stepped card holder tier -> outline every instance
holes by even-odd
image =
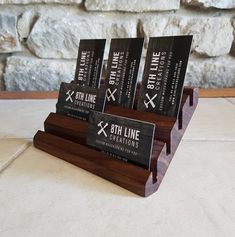
[[[178,115],[176,118],[138,110],[110,105],[106,105],[104,112],[111,114],[148,122],[155,124],[155,133],[149,169],[146,169],[129,162],[125,162],[103,152],[97,149],[91,147],[86,144],[86,140],[88,127],[88,122],[60,114],[50,113],[44,123],[44,131],[38,131],[34,137],[34,146],[50,154],[112,182],[128,190],[141,196],[146,197],[157,191],[186,129],[196,108],[198,100],[198,94],[196,89],[190,88],[184,88]]]

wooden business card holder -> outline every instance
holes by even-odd
[[[108,180],[128,190],[145,197],[155,192],[159,187],[185,131],[194,112],[198,101],[198,94],[196,89],[190,88],[184,88],[178,119],[169,117],[157,115],[153,113],[145,112],[107,105],[104,112],[108,113],[150,122],[156,124],[155,135],[152,154],[150,170],[147,170],[136,165],[119,160],[101,151],[92,148],[86,145],[86,133],[88,126],[87,122],[59,114],[51,113],[44,123],[44,131],[38,131],[34,137],[34,146],[48,153],[75,165],[92,173]]]

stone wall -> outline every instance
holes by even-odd
[[[0,0],[0,90],[7,90],[11,91],[20,90],[57,90],[61,81],[72,81],[75,70],[75,61],[80,38],[107,38],[105,58],[106,58],[110,39],[121,37],[146,37],[145,48],[149,37],[154,36],[169,35],[194,34],[193,46],[186,77],[186,84],[204,88],[227,87],[235,87],[235,0],[181,0],[83,0]],[[143,59],[147,51],[143,51]]]

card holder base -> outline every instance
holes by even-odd
[[[151,113],[113,106],[107,105],[104,112],[108,113],[154,123],[156,126],[151,161],[150,170],[145,169],[134,164],[117,159],[103,152],[90,147],[86,145],[86,134],[88,126],[87,122],[62,115],[54,113],[50,113],[44,123],[44,131],[39,131],[35,134],[33,142],[35,147],[92,173],[116,184],[132,192],[141,196],[146,197],[156,192],[160,185],[186,129],[192,117],[198,102],[198,93],[197,89],[184,87],[179,114],[177,118],[162,116]]]

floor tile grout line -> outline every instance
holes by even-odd
[[[19,157],[33,144],[30,142],[25,143],[27,144],[21,145],[23,146],[18,149],[20,150],[18,150],[3,164],[0,169],[0,174],[4,172],[4,170],[5,170]]]
[[[230,100],[228,99],[230,98],[224,98],[226,101],[235,106],[235,103]]]

